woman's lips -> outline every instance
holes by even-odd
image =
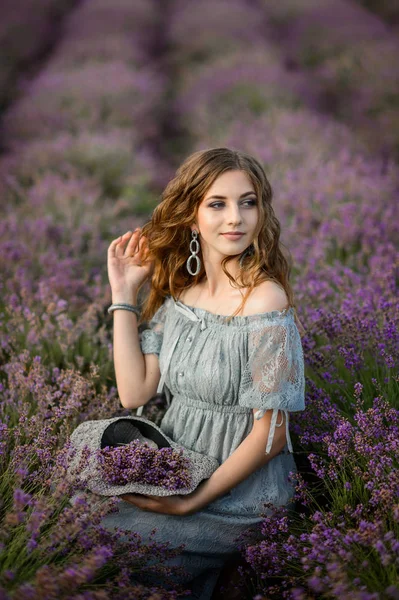
[[[238,234],[224,233],[226,234],[221,234],[228,239],[232,240],[236,240],[241,239],[241,237],[245,234]]]

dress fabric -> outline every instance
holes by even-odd
[[[159,427],[176,442],[188,448],[215,457],[221,465],[235,450],[250,432],[254,422],[253,408],[258,410],[254,418],[261,418],[266,410],[273,409],[270,433],[265,452],[269,452],[276,426],[286,426],[287,442],[282,452],[230,491],[193,515],[175,516],[145,511],[120,500],[118,512],[107,515],[102,523],[107,527],[119,527],[137,532],[145,541],[156,527],[155,540],[162,542],[170,541],[173,548],[185,543],[185,549],[180,555],[165,564],[184,566],[188,578],[177,580],[193,590],[184,600],[209,600],[224,563],[233,555],[239,555],[238,542],[241,535],[254,542],[259,539],[262,516],[271,514],[264,502],[293,509],[294,482],[288,480],[289,473],[297,473],[288,426],[289,412],[304,410],[305,379],[302,344],[292,308],[246,316],[236,316],[227,324],[225,316],[212,313],[204,309],[188,306],[168,295],[148,324],[147,328],[138,335],[143,354],[153,353],[158,355],[161,375],[158,391],[165,391],[168,407]],[[278,409],[283,420],[276,422]]]

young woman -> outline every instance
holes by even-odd
[[[231,555],[238,554],[236,538],[245,532],[257,537],[262,514],[270,514],[264,503],[291,506],[295,483],[287,476],[296,469],[288,423],[290,412],[304,409],[304,361],[292,289],[289,282],[290,266],[281,249],[279,223],[273,211],[271,186],[260,163],[248,154],[224,148],[215,148],[197,152],[188,157],[166,187],[149,223],[112,241],[108,251],[108,271],[113,304],[137,305],[138,290],[151,276],[151,288],[140,317],[149,326],[139,335],[137,314],[130,310],[114,310],[114,358],[117,386],[122,406],[139,411],[158,392],[164,391],[169,405],[159,427],[181,445],[217,458],[221,466],[190,495],[159,497],[128,494],[121,499],[118,512],[106,516],[105,525],[137,531],[145,541],[153,528],[157,529],[156,540],[186,545],[183,553],[171,563],[182,565],[190,576],[183,582],[194,590],[192,598],[209,599],[222,566]]]

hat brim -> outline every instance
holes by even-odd
[[[208,479],[220,465],[216,458],[197,452],[176,443],[170,438],[154,423],[143,417],[129,416],[93,421],[87,421],[81,424],[73,431],[70,439],[74,453],[69,464],[69,473],[79,465],[84,448],[90,449],[90,455],[86,463],[80,471],[79,476],[85,483],[88,489],[94,493],[106,496],[114,496],[132,493],[160,496],[185,495],[193,492],[202,480]],[[139,431],[142,437],[150,439],[156,442],[159,448],[164,447],[170,447],[176,450],[181,449],[184,456],[189,459],[189,465],[190,485],[176,490],[171,490],[164,487],[145,483],[133,482],[123,485],[115,485],[107,483],[101,476],[101,471],[95,456],[95,451],[105,446],[106,437],[104,433],[112,424],[124,420],[133,422]]]

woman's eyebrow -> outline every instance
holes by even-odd
[[[226,197],[218,195],[214,195],[207,198],[207,200],[212,199],[220,199],[222,200],[227,199]],[[246,192],[240,196],[240,199],[249,195],[254,194],[255,194],[255,191],[248,191],[250,192]]]

